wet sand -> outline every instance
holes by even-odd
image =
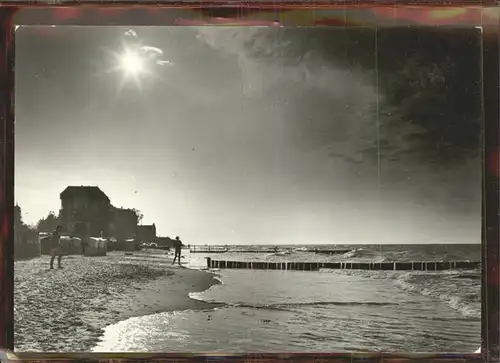
[[[76,351],[89,351],[98,341],[104,327],[130,317],[147,315],[154,313],[188,309],[193,310],[213,309],[216,305],[190,299],[188,293],[203,291],[218,282],[212,274],[202,271],[191,270],[172,265],[172,259],[163,253],[147,252],[137,252],[128,257],[122,252],[114,252],[105,257],[68,256],[63,259],[63,269],[48,270],[48,256],[15,263],[14,279],[15,319],[15,350],[20,352],[49,351],[67,352]]]

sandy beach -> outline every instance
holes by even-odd
[[[104,327],[131,317],[178,310],[194,310],[213,309],[215,305],[190,299],[188,293],[203,291],[218,282],[212,274],[171,265],[172,259],[163,253],[142,252],[127,256],[122,252],[116,252],[104,257],[67,256],[63,259],[63,269],[48,270],[48,256],[25,261],[15,262],[15,351],[89,351],[98,341]]]

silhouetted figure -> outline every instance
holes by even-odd
[[[86,248],[88,244],[86,237],[81,237],[81,253],[84,257],[86,249]]]
[[[53,269],[53,265],[56,255],[58,258],[58,268],[62,268],[61,261],[63,253],[61,244],[60,239],[61,241],[61,236],[62,226],[58,225],[52,234],[50,239],[51,251],[50,269]]]
[[[179,238],[178,236],[177,236],[173,243],[175,252],[173,263],[174,265],[177,258],[178,260],[179,267],[181,264],[181,258],[182,242]]]

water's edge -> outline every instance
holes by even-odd
[[[192,306],[181,309],[176,308],[174,309],[167,309],[147,314],[140,314],[128,316],[122,319],[122,318],[117,319],[111,323],[100,328],[99,336],[91,342],[85,347],[92,351],[96,348],[98,343],[100,343],[104,337],[106,328],[119,323],[130,319],[166,313],[184,312],[191,311],[211,311],[223,307],[229,306],[230,304],[214,302],[209,302],[204,300],[193,298],[191,294],[198,294],[206,291],[215,286],[223,283],[219,274],[206,269],[182,266],[182,268],[206,273],[212,276],[212,284],[206,288],[200,291],[192,291],[187,294],[187,297],[191,300],[198,302],[202,302],[205,306],[195,307]]]

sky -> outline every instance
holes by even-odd
[[[258,244],[381,243],[480,243],[480,159],[474,158],[451,170],[435,171],[423,162],[402,158],[396,162],[366,161],[361,151],[378,136],[375,108],[380,97],[373,76],[323,60],[319,52],[302,55],[299,62],[296,53],[283,51],[294,47],[278,28],[202,27],[23,27],[16,30],[16,138],[15,199],[22,209],[24,222],[31,223],[60,208],[59,193],[69,185],[97,185],[107,194],[114,206],[139,209],[144,215],[143,224],[155,223],[159,236],[180,236],[185,243]],[[141,56],[144,68],[136,74],[131,69],[135,59],[125,59],[126,49]],[[349,29],[332,29],[332,35]],[[324,134],[328,134],[329,145],[324,142]]]

